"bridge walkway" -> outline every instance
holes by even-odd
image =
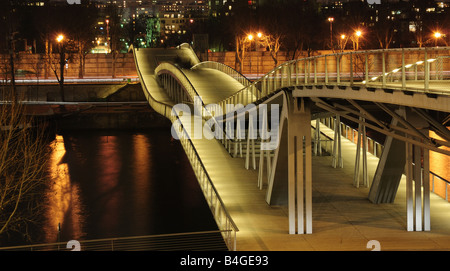
[[[230,80],[230,76],[220,71],[213,69],[207,68],[202,69],[197,69],[193,70],[189,69],[183,69],[183,71],[186,76],[192,84],[194,88],[202,99],[205,104],[212,104],[223,100],[233,95],[240,90],[245,87],[237,81],[233,80]],[[211,84],[211,81],[215,82],[215,84]]]
[[[203,139],[191,139],[193,146],[226,208],[239,230],[236,241],[238,250],[367,250],[366,245],[369,240],[376,240],[380,242],[382,250],[450,250],[450,229],[447,224],[450,206],[441,198],[431,194],[431,209],[442,208],[446,210],[432,211],[431,224],[432,232],[418,232],[412,233],[406,231],[406,204],[403,179],[395,204],[372,204],[367,198],[368,188],[354,188],[353,183],[353,166],[356,146],[342,138],[343,168],[331,168],[331,156],[314,156],[312,163],[312,174],[313,222],[314,234],[288,234],[288,213],[287,206],[269,206],[265,200],[265,189],[257,188],[258,170],[245,170],[243,158],[233,158],[218,140],[210,140],[203,137]],[[196,89],[201,96],[205,89],[211,92],[212,88],[202,83],[215,80],[189,72],[185,75],[196,84]],[[224,92],[216,91],[214,96],[205,95],[206,103],[219,101],[218,95],[229,95]],[[375,170],[376,158],[368,154],[369,177]],[[333,132],[323,127],[322,132],[333,138]],[[152,90],[146,85],[147,91]],[[143,84],[147,83],[144,77]],[[163,113],[167,116],[167,110]]]
[[[217,190],[229,212],[239,229],[237,237],[237,249],[243,251],[251,250],[274,251],[312,250],[325,251],[365,251],[368,240],[376,240],[380,242],[381,250],[450,250],[450,228],[448,224],[450,213],[450,206],[445,200],[434,194],[431,195],[431,232],[416,232],[412,234],[406,231],[406,212],[405,179],[402,179],[396,200],[393,204],[372,204],[367,198],[369,188],[354,188],[353,183],[353,173],[356,145],[344,137],[341,137],[344,168],[331,168],[331,156],[314,156],[312,165],[313,169],[313,234],[293,235],[288,234],[288,215],[287,206],[269,206],[265,200],[265,189],[261,190],[256,186],[258,170],[245,170],[243,158],[232,158],[218,140],[193,140],[198,152],[204,162]],[[369,179],[374,173],[379,159],[368,152],[368,167]],[[334,131],[321,124],[321,131],[332,139],[334,136]]]

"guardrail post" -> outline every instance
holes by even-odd
[[[315,56],[314,61],[314,83],[317,84],[317,59]]]
[[[304,60],[304,72],[305,76],[304,81],[306,85],[308,83],[309,71],[308,66],[309,60]]]
[[[341,55],[337,54],[339,55],[336,55],[336,64],[337,78],[337,82],[339,85],[340,81],[340,59]]]
[[[430,63],[428,61],[427,48],[425,48],[424,55],[424,62],[425,72],[424,77],[425,75],[424,82],[424,90],[427,91],[429,90],[429,86],[430,72]]]
[[[405,67],[406,69],[405,64],[405,51],[403,47],[402,50],[402,71],[401,69],[402,75],[402,87],[403,89],[406,88],[406,74]]]
[[[354,72],[353,71],[353,55],[354,54],[350,53],[350,85],[352,86],[354,81],[353,76]]]
[[[365,79],[366,85],[369,81],[369,72],[368,57],[368,53],[366,53],[365,56]]]
[[[290,63],[287,67],[287,82],[288,86],[291,86],[291,82],[292,70],[292,66]]]
[[[385,87],[386,85],[386,63],[385,56],[385,52],[383,49],[382,54],[382,87]]]

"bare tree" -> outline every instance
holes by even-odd
[[[271,35],[265,35],[262,40],[261,40],[263,44],[268,50],[274,62],[274,66],[275,68],[278,64],[278,52],[280,51],[282,44],[281,42],[282,38],[282,34],[277,33],[279,34]]]
[[[32,224],[37,223],[40,212],[42,200],[40,190],[45,184],[43,176],[48,155],[42,129],[32,129],[31,126],[33,120],[24,114],[24,108],[22,104],[18,102],[14,102],[10,97],[11,102],[0,106],[0,220],[0,236],[14,232],[18,232],[29,237],[28,230]]]
[[[244,68],[243,66],[246,54],[244,52],[249,51],[251,44],[248,39],[247,35],[242,34],[244,35],[236,36],[236,47],[235,45],[236,53],[236,67],[235,67],[240,73],[244,73]]]
[[[389,49],[390,46],[394,39],[394,33],[395,25],[394,21],[387,19],[386,16],[380,16],[380,19],[373,30],[373,32],[374,32],[380,48],[383,49]]]

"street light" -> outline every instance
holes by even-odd
[[[110,50],[110,44],[109,40],[110,42],[109,31],[109,21],[110,23],[109,19],[106,19],[107,29],[106,41],[107,45],[106,43],[108,49],[108,53]]]
[[[354,37],[355,35],[354,44],[356,43],[356,48],[354,45],[354,50],[358,51],[359,49],[359,40],[362,35],[363,34],[361,30],[357,30],[356,32],[355,30]]]
[[[437,47],[437,45],[438,39],[442,38],[443,34],[438,31],[433,34],[433,35],[435,39],[435,47]]]
[[[340,39],[340,43],[339,41],[340,48],[342,52],[344,51],[348,40],[348,38],[345,34],[341,34]]]
[[[61,34],[59,35],[58,35],[56,39],[58,43],[60,43],[64,40],[64,36]]]
[[[334,18],[333,17],[329,17],[328,20],[330,23],[330,39],[331,49],[333,49],[333,30],[332,25],[334,21]]]
[[[65,39],[64,35],[60,34],[59,34],[56,39],[57,43],[58,42],[60,49],[60,77],[58,81],[59,81],[60,87],[60,91],[61,101],[63,102],[65,101],[64,90],[64,67],[66,63],[65,56],[64,39]]]

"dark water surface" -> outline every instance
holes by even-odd
[[[214,230],[218,229],[216,225],[180,142],[171,139],[169,128],[140,131],[84,131],[68,132],[57,136],[52,145],[52,153],[49,165],[49,173],[53,183],[48,192],[46,219],[44,230],[43,242],[78,240],[184,232]]]

